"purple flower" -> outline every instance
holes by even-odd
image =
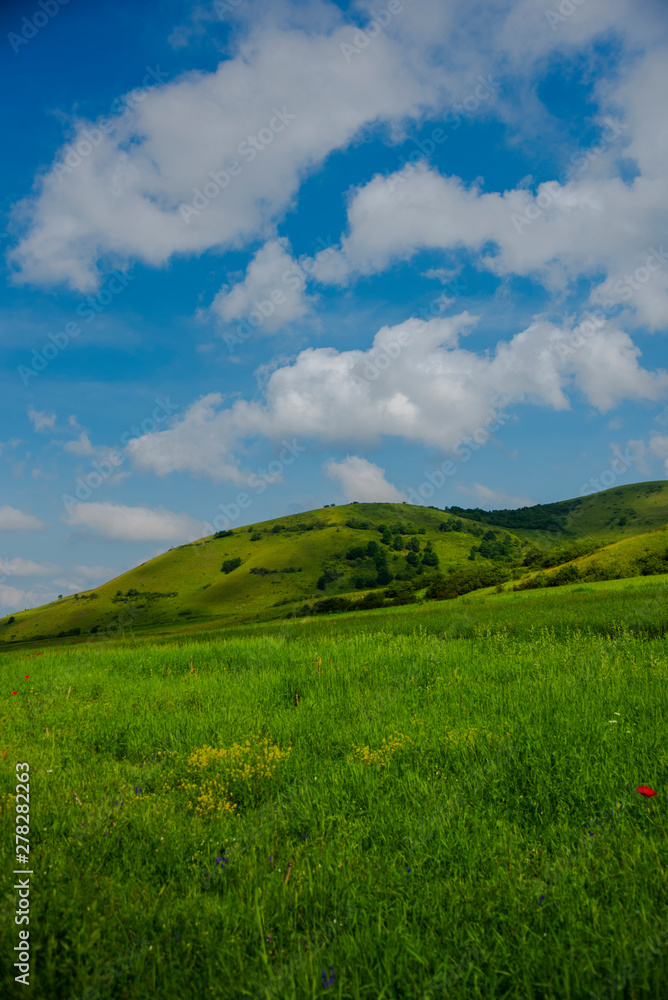
[[[332,985],[334,981],[335,971],[333,967],[329,967],[329,970],[332,974],[328,980],[326,977],[327,975],[324,969],[321,970],[321,974],[323,979],[323,988],[328,989],[330,985]]]
[[[545,898],[545,896],[543,893],[540,897],[539,901],[539,905],[541,905]]]

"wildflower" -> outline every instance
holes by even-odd
[[[541,905],[545,898],[545,896],[543,893],[540,897],[539,901],[539,905]]]
[[[321,970],[321,974],[323,979],[323,987],[327,989],[333,984],[334,980],[335,971],[333,967],[329,967],[329,970],[332,974],[328,980],[326,977],[327,975],[324,969]]]
[[[638,792],[644,796],[649,797],[656,795],[657,793],[648,786],[639,786],[637,789]]]
[[[14,695],[16,695],[18,693],[16,690],[11,693]]]
[[[24,679],[29,679],[29,675],[24,675]]]

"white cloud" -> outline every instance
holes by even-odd
[[[653,456],[664,461],[665,473],[668,478],[668,436],[655,433],[651,435],[649,443],[649,450]]]
[[[626,334],[610,322],[599,329],[582,325],[573,331],[538,318],[528,328],[484,355],[460,348],[458,340],[474,326],[477,319],[466,312],[457,316],[433,319],[428,322],[413,320],[377,332],[371,350],[337,351],[331,347],[303,350],[292,364],[277,368],[267,379],[264,402],[238,400],[224,409],[222,395],[213,392],[194,403],[168,430],[147,434],[128,443],[127,452],[138,469],[164,475],[177,471],[242,485],[249,474],[241,470],[234,451],[245,438],[262,436],[276,441],[312,438],[321,443],[377,445],[383,435],[448,450],[483,425],[491,409],[524,402],[560,410],[570,408],[568,392],[578,391],[603,413],[623,399],[658,400],[668,389],[668,373],[643,370],[638,363],[639,352]]]
[[[94,455],[96,451],[91,442],[86,432],[84,430],[76,440],[66,442],[63,446],[63,450],[80,457],[88,457]]]
[[[250,331],[255,327],[262,333],[273,333],[289,322],[303,318],[309,310],[310,301],[304,294],[306,286],[304,274],[290,256],[288,239],[276,239],[268,242],[257,252],[247,270],[244,280],[229,289],[222,289],[213,300],[211,310],[221,321],[246,320]]]
[[[69,152],[96,123],[77,121],[73,141],[58,151],[53,170],[40,179],[38,193],[16,207],[16,221],[24,234],[12,256],[19,280],[45,284],[62,282],[82,292],[94,289],[100,280],[99,264],[123,266],[135,259],[155,267],[163,264],[177,253],[200,253],[208,248],[237,247],[246,239],[272,237],[276,218],[288,208],[305,174],[320,164],[334,150],[346,147],[364,127],[381,120],[399,120],[414,113],[433,90],[433,84],[416,80],[418,73],[405,61],[400,48],[386,36],[377,38],[361,58],[347,65],[338,46],[351,35],[349,25],[320,34],[267,25],[263,21],[234,57],[222,61],[215,72],[191,74],[148,91],[143,100],[115,121],[115,130],[68,172],[77,157]],[[180,207],[194,204],[199,206],[186,221]],[[211,173],[219,175],[218,191]],[[233,160],[232,172],[223,173]]]
[[[361,502],[399,502],[405,500],[405,496],[385,479],[385,470],[363,458],[356,456],[348,456],[345,460],[338,462],[331,460],[323,467],[328,478],[337,479],[346,498],[351,501],[355,500]]]
[[[14,587],[0,584],[0,607],[6,608],[15,611],[20,607],[25,608],[30,605],[25,602],[26,592]]]
[[[39,530],[44,527],[44,523],[40,520],[32,515],[26,514],[19,510],[8,505],[0,506],[0,530]]]
[[[56,565],[52,563],[37,563],[31,560],[26,560],[19,557],[6,560],[0,559],[0,575],[16,577],[43,576],[52,576],[60,572],[60,568]]]
[[[422,162],[408,170],[395,172],[388,177],[377,175],[353,194],[348,207],[348,234],[341,240],[341,249],[321,265],[319,280],[345,284],[355,276],[380,272],[396,261],[409,259],[421,249],[452,251],[467,249],[478,255],[478,264],[499,276],[515,275],[530,276],[554,290],[586,275],[592,278],[605,271],[606,277],[592,293],[592,304],[605,304],[609,311],[617,304],[630,304],[640,320],[654,329],[665,326],[668,313],[668,254],[663,252],[660,235],[668,226],[668,178],[637,178],[630,187],[617,177],[606,178],[584,177],[562,185],[553,180],[538,186],[535,196],[523,189],[487,193],[474,186],[465,186],[459,178],[443,176]],[[485,249],[493,244],[495,252]]]
[[[202,523],[184,514],[176,514],[163,508],[129,507],[106,502],[82,503],[73,506],[67,518],[62,519],[70,526],[86,528],[107,538],[128,541],[189,541],[202,537],[206,532]]]
[[[520,496],[514,496],[501,491],[497,491],[476,482],[469,487],[459,484],[457,488],[459,492],[471,497],[475,500],[477,506],[487,510],[500,509],[514,509],[534,505],[535,501],[527,494]]]
[[[40,432],[53,428],[57,419],[56,414],[49,414],[44,411],[36,411],[31,404],[28,410],[28,415],[36,432]]]

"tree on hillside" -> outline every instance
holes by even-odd
[[[236,557],[231,559],[224,561],[221,568],[221,572],[228,574],[241,565],[241,557]]]

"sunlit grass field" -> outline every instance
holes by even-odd
[[[0,855],[3,865],[0,936],[1,995],[76,1000],[203,998],[282,1000],[323,997],[372,1000],[657,998],[668,995],[668,910],[666,790],[668,786],[668,615],[665,584],[511,598],[458,601],[280,624],[265,634],[146,640],[5,653],[0,658],[2,687]],[[10,959],[19,936],[14,921],[15,762],[30,764],[31,987],[16,985]],[[657,795],[645,798],[637,786],[650,786]]]

